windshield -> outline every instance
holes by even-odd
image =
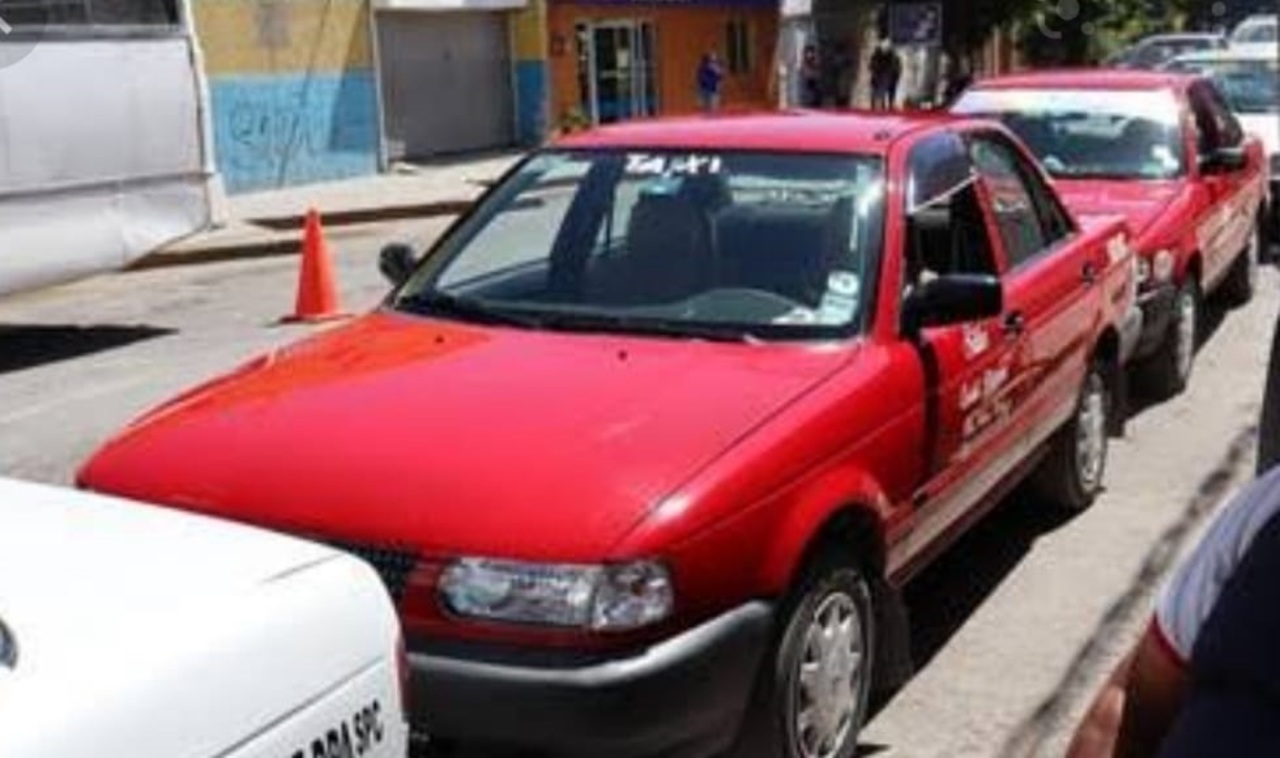
[[[1010,127],[1038,157],[1051,175],[1061,178],[1083,178],[1160,180],[1178,177],[1185,171],[1185,155],[1177,101],[1171,91],[1120,91],[1056,89],[1052,90],[980,90],[968,92],[954,107],[959,113],[997,118]]]
[[[880,248],[883,206],[883,176],[880,158],[804,154],[696,151],[548,151],[533,157],[507,178],[450,237],[394,298],[395,308],[447,317],[536,328],[616,332],[731,339],[805,339],[848,335],[862,326]]]
[[[1206,61],[1188,61],[1178,62],[1173,66],[1176,70],[1204,74],[1213,78],[1227,99],[1232,109],[1238,113],[1251,114],[1280,112],[1280,60],[1239,60],[1222,59]]]
[[[1246,22],[1232,37],[1232,43],[1243,44],[1273,43],[1277,41],[1279,27],[1274,19],[1252,22]]]

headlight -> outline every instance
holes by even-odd
[[[670,615],[674,606],[672,583],[668,570],[661,564],[649,561],[603,566],[543,564],[473,558],[465,558],[450,565],[441,578],[440,591],[443,601],[451,611],[461,616],[498,621],[588,629],[600,631],[623,631],[639,628],[661,621]]]

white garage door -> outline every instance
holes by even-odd
[[[506,14],[493,12],[439,12],[385,11],[377,13],[377,24],[385,126],[389,158],[414,160],[438,155],[506,146],[514,142],[513,103]]]

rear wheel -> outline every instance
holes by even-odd
[[[856,752],[858,736],[866,716],[875,646],[875,619],[871,588],[855,562],[838,547],[826,548],[815,558],[784,608],[782,631],[763,666],[760,680],[735,755],[774,758],[850,758]]]
[[[1109,447],[1109,420],[1112,407],[1112,398],[1103,364],[1095,362],[1090,368],[1082,385],[1073,417],[1052,439],[1050,450],[1033,477],[1032,484],[1037,494],[1069,513],[1081,512],[1090,506],[1102,489]]]
[[[1164,340],[1155,354],[1140,366],[1140,378],[1144,386],[1159,399],[1169,398],[1181,393],[1186,387],[1193,369],[1198,336],[1200,301],[1198,285],[1194,278],[1188,276],[1175,295],[1172,317]]]
[[[1250,235],[1250,242],[1243,252],[1238,256],[1220,290],[1224,301],[1232,306],[1242,306],[1251,301],[1257,286],[1259,262],[1261,258],[1263,241],[1263,229],[1260,222],[1254,233]]]

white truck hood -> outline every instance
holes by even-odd
[[[0,666],[0,753],[8,758],[116,755],[153,758],[207,758],[254,740],[290,714],[382,663],[392,668],[397,635],[393,610],[375,575],[366,565],[328,548],[250,528],[99,496],[0,479],[0,619],[17,642],[14,666]]]

